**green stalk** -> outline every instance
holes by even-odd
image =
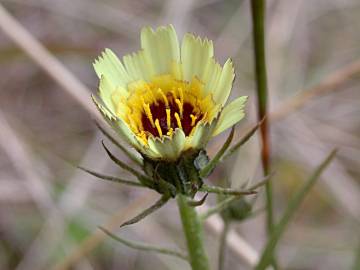
[[[203,245],[202,225],[199,217],[194,207],[189,206],[187,196],[182,194],[178,194],[177,201],[182,222],[184,232],[186,239],[190,262],[192,270],[210,270],[208,259]]]
[[[304,199],[316,182],[322,173],[330,163],[335,156],[337,150],[333,150],[323,162],[318,166],[314,172],[309,178],[296,193],[292,196],[284,213],[278,224],[274,228],[274,230],[267,243],[265,247],[259,260],[258,265],[253,269],[258,270],[265,270],[270,263],[274,264],[273,254],[275,251],[277,244],[284,233],[289,223],[293,217],[296,211]]]
[[[255,70],[257,91],[258,107],[258,120],[264,119],[260,127],[262,143],[262,161],[264,176],[268,175],[270,170],[270,153],[269,130],[267,114],[268,107],[267,105],[268,101],[267,82],[266,64],[265,53],[265,32],[264,28],[265,16],[265,11],[266,5],[265,0],[251,0],[251,6],[253,25],[254,54],[255,60]],[[271,180],[266,183],[266,199],[267,221],[266,220],[268,234],[271,235],[273,228],[273,213],[272,190]]]
[[[226,246],[226,241],[229,230],[229,225],[230,225],[228,220],[224,220],[224,225],[223,229],[221,233],[220,239],[219,252],[218,266],[218,270],[222,270],[225,269],[225,264]]]

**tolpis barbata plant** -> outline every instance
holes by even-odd
[[[101,131],[127,155],[141,167],[142,171],[133,168],[115,157],[103,143],[104,148],[111,159],[121,167],[135,175],[139,182],[134,182],[101,174],[85,169],[89,173],[97,177],[130,185],[147,187],[156,191],[162,195],[161,199],[138,216],[122,225],[132,224],[159,208],[170,199],[177,196],[185,232],[190,224],[186,224],[191,218],[190,223],[196,222],[196,214],[187,208],[202,204],[208,192],[236,195],[255,194],[254,187],[243,191],[204,185],[204,179],[225,156],[231,154],[255,132],[257,126],[244,138],[232,148],[228,149],[234,134],[233,127],[226,142],[212,160],[208,158],[205,148],[210,139],[232,127],[244,117],[244,106],[248,97],[241,96],[227,104],[235,76],[232,62],[229,58],[222,67],[214,58],[214,50],[212,41],[189,34],[185,34],[180,45],[173,25],[159,27],[155,30],[149,27],[143,28],[141,32],[141,50],[135,53],[123,56],[122,61],[110,49],[106,49],[94,63],[94,69],[100,81],[98,95],[91,97],[106,121],[117,134],[140,154],[141,158],[128,151],[113,138],[100,126]],[[195,201],[194,196],[199,191],[207,193],[202,200]],[[197,252],[203,247],[197,246],[194,251],[189,245],[189,252]],[[194,269],[194,260],[190,254],[190,260]],[[192,239],[193,243],[200,242]]]

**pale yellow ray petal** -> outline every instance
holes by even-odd
[[[215,101],[217,104],[221,104],[221,106],[224,106],[230,94],[235,76],[233,65],[231,59],[228,59],[224,65],[222,69],[221,74],[213,89],[213,97]]]
[[[192,133],[189,137],[186,138],[186,149],[203,149],[211,138],[212,131],[214,128],[216,124],[216,120],[214,120],[211,124],[207,123],[199,123],[194,129]]]
[[[99,95],[102,101],[111,113],[115,115],[116,113],[116,106],[117,100],[118,102],[121,97],[122,96],[127,97],[128,94],[126,90],[120,86],[119,86],[115,88],[110,82],[106,76],[107,75],[102,75],[100,80],[99,87]]]
[[[142,29],[141,34],[141,46],[144,51],[144,54],[149,64],[150,72],[152,74],[156,74],[158,75],[171,73],[173,67],[173,63],[180,63],[180,53],[178,40],[176,32],[172,25],[167,26],[163,26],[158,28],[154,31],[151,27],[146,27]]]
[[[105,49],[99,58],[95,60],[93,64],[96,74],[100,79],[104,74],[106,76],[110,83],[114,88],[120,86],[126,89],[127,84],[132,80],[127,73],[124,67],[116,55],[109,49]]]
[[[246,96],[241,96],[236,99],[230,103],[226,106],[224,108],[221,113],[218,121],[212,136],[215,136],[219,134],[225,130],[229,128],[238,122],[243,118],[245,114],[244,111],[244,107],[248,97]]]
[[[150,81],[152,77],[156,75],[154,70],[149,62],[149,59],[147,58],[144,50],[132,54],[126,55],[123,57],[123,61],[127,72],[133,81],[142,80],[146,81]]]
[[[211,58],[207,63],[204,68],[204,72],[203,75],[202,80],[205,85],[205,95],[206,95],[211,92],[213,92],[216,88],[222,72],[222,68],[219,63],[216,62],[214,58]]]
[[[96,96],[92,95],[92,99],[99,111],[103,116],[104,118],[108,123],[120,136],[122,138],[128,143],[137,149],[141,149],[142,146],[136,138],[135,134],[131,131],[127,124],[123,122],[123,121],[112,114],[109,110],[99,103],[99,101],[94,97]]]
[[[149,137],[148,141],[150,149],[156,152],[160,155],[161,159],[164,159],[168,161],[174,161],[179,157],[181,153],[184,149],[185,141],[185,136],[184,132],[180,129],[176,129],[171,137],[167,136],[163,136],[162,138]]]
[[[183,71],[183,76],[184,80],[191,81],[193,77],[197,77],[203,81],[205,74],[206,68],[208,67],[210,59],[212,58],[214,54],[213,43],[207,39],[202,40],[200,37],[195,37],[194,35],[187,33],[184,37],[182,42],[181,49],[181,60]]]

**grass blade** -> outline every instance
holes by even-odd
[[[174,256],[184,260],[188,261],[188,256],[178,251],[163,247],[154,246],[154,245],[145,244],[128,240],[119,237],[115,235],[108,230],[103,227],[100,226],[99,229],[116,241],[117,241],[123,244],[128,247],[133,249],[145,251],[154,252],[166,255]]]
[[[299,206],[316,181],[324,170],[330,163],[336,154],[336,150],[333,150],[328,156],[317,168],[307,181],[303,185],[291,199],[285,212],[279,223],[275,226],[273,232],[268,241],[262,254],[258,264],[255,269],[258,270],[264,270],[268,265],[272,263],[273,259],[273,253],[279,240],[283,234],[288,224]]]

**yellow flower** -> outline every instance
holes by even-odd
[[[101,56],[95,61],[94,66],[96,73],[100,79],[99,94],[102,104],[93,96],[94,101],[100,111],[111,126],[144,156],[153,160],[175,161],[186,151],[191,149],[198,150],[203,149],[211,137],[215,136],[233,125],[242,119],[244,115],[243,108],[247,98],[243,96],[236,99],[229,104],[224,106],[230,94],[235,74],[232,63],[229,58],[222,68],[214,58],[213,42],[190,34],[185,34],[180,47],[175,29],[170,25],[157,28],[155,32],[151,27],[144,27],[141,32],[141,48],[139,52],[124,56],[121,62],[110,49],[105,49]]]

